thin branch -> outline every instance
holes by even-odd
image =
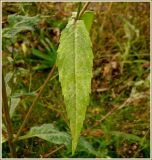
[[[77,16],[76,14],[75,22],[78,20],[81,8],[82,3],[80,2],[79,1],[78,7]]]
[[[81,6],[81,1],[79,4],[77,13],[74,23],[76,23],[76,22],[84,13],[88,6],[90,2],[85,3],[85,4],[80,12]]]
[[[61,145],[61,146],[52,151],[51,152],[44,155],[43,158],[46,158],[50,156],[59,150],[65,147],[65,145]]]
[[[7,130],[8,136],[8,142],[11,154],[11,158],[15,158],[16,156],[15,149],[13,141],[13,131],[11,119],[9,113],[8,98],[7,99],[6,87],[3,72],[2,74],[2,93],[3,105],[2,110],[3,108],[4,117]]]
[[[47,78],[41,87],[40,91],[39,92],[33,101],[33,102],[29,109],[27,114],[26,115],[23,122],[22,123],[19,129],[15,138],[14,137],[14,141],[16,141],[21,133],[26,124],[27,123],[30,116],[32,112],[32,111],[36,104],[39,98],[43,92],[46,86],[50,79],[53,75],[54,71],[56,67],[55,65],[54,65],[51,70]]]
[[[91,2],[86,2],[80,13],[78,18],[80,18],[84,13],[90,3]]]
[[[114,107],[111,111],[110,111],[101,119],[97,121],[96,122],[94,126],[98,126],[98,125],[102,123],[100,122],[102,122],[108,118],[110,116],[116,111],[124,107],[129,103],[130,103],[130,99],[132,98],[128,98],[122,105]]]
[[[135,97],[130,97],[124,101],[124,103],[122,105],[114,107],[111,111],[110,111],[101,119],[97,121],[96,122],[94,125],[95,126],[97,126],[101,124],[101,122],[103,122],[105,120],[114,113],[114,112],[123,108],[129,104],[131,104],[133,101],[144,98],[148,98],[146,97],[148,96],[143,93]]]
[[[101,124],[101,122],[102,122],[106,119],[111,115],[115,112],[113,111],[115,111],[119,108],[117,107],[119,106],[115,107],[110,111],[101,119],[97,121],[96,122],[94,125],[95,126],[99,126],[97,125]]]

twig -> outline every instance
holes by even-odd
[[[136,98],[136,96],[132,97],[129,97],[129,98],[125,100],[123,104],[119,106],[117,106],[110,111],[101,119],[97,121],[96,122],[94,126],[97,126],[98,125],[106,119],[116,111],[121,109],[127,105],[131,103],[135,100],[137,99],[146,98],[147,96],[143,94],[140,95],[139,94]]]
[[[21,125],[19,129],[15,138],[14,139],[15,142],[18,138],[22,130],[28,121],[29,118],[32,112],[32,111],[36,104],[38,100],[45,88],[48,82],[52,76],[56,67],[55,65],[54,65],[51,70],[47,78],[41,87],[40,91],[39,92],[33,101],[33,102],[28,111],[28,112],[25,117],[24,120]]]
[[[59,150],[65,147],[65,145],[61,145],[61,146],[52,151],[51,152],[44,155],[43,158],[47,158],[48,157]]]
[[[96,122],[95,125],[96,127],[98,125],[106,119],[108,118],[106,117],[108,117],[114,113],[115,111],[120,109],[124,107],[129,103],[130,103],[130,99],[132,98],[128,98],[122,105],[114,107],[111,111],[110,111],[101,119]]]
[[[90,3],[91,2],[86,2],[80,13],[78,18],[80,18],[83,14],[87,8]]]
[[[9,113],[8,100],[6,91],[6,87],[3,72],[2,74],[2,92],[3,106],[2,108],[3,110],[5,121],[6,126],[8,135],[8,142],[11,154],[11,158],[15,158],[16,156],[15,149],[13,141],[13,131],[11,119]]]
[[[81,2],[79,2],[78,10],[77,13],[74,23],[76,23],[76,22],[83,14],[87,8],[90,2],[85,3],[85,4],[80,12],[81,6]]]
[[[75,22],[78,20],[79,16],[79,15],[81,8],[82,3],[80,2],[79,1],[78,7],[77,16],[76,14]]]
[[[95,126],[97,126],[102,122],[108,117],[113,114],[114,111],[118,109],[118,107],[115,107],[110,111],[101,119],[97,121],[96,122],[94,125]]]

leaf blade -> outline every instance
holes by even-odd
[[[69,145],[70,141],[70,135],[65,132],[61,132],[57,129],[51,124],[50,123],[48,124],[44,124],[40,126],[32,127],[28,133],[26,135],[19,137],[19,141],[20,140],[26,139],[34,137],[38,137],[51,143],[56,144],[62,144]]]
[[[57,60],[57,64],[59,72],[59,79],[61,83],[62,88],[62,92],[64,96],[64,100],[66,105],[67,114],[70,121],[70,126],[72,138],[72,154],[74,154],[80,134],[83,123],[85,116],[86,108],[89,103],[89,94],[91,91],[91,87],[90,89],[91,84],[92,72],[92,65],[93,55],[91,47],[91,40],[90,40],[88,31],[86,29],[84,22],[81,20],[79,20],[75,23],[71,20],[61,34],[60,43],[58,50]]]
[[[59,131],[54,125],[50,123],[46,123],[39,126],[32,127],[25,135],[19,137],[18,140],[22,140],[36,137],[40,138],[54,144],[63,144],[68,148],[72,147],[71,146],[71,137],[69,133]],[[78,143],[78,150],[79,152],[84,151],[87,153],[89,153],[97,156],[97,153],[91,144],[87,141],[85,137],[80,137],[80,139]],[[7,140],[3,135],[2,137],[2,143],[8,142],[7,141]],[[3,130],[7,131],[6,130],[5,126],[3,124]]]

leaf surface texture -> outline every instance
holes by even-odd
[[[89,103],[89,95],[91,91],[92,66],[93,64],[93,55],[91,47],[91,41],[83,20],[79,20],[74,23],[72,19],[67,25],[66,28],[62,31],[60,40],[60,44],[57,53],[58,51],[57,60],[57,64],[59,72],[59,79],[61,83],[63,96],[64,96],[64,100],[66,107],[68,118],[70,122],[70,127],[72,138],[72,153],[74,153],[76,148],[85,117],[86,109],[86,108]]]

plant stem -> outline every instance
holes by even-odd
[[[56,67],[55,65],[54,65],[51,70],[47,78],[41,87],[41,88],[39,92],[33,101],[33,102],[28,111],[28,112],[25,117],[19,129],[15,138],[14,137],[14,141],[16,141],[21,133],[22,131],[22,130],[28,121],[29,118],[32,112],[32,111],[36,104],[38,100],[45,88],[48,82],[53,75],[54,71]]]
[[[61,146],[52,151],[51,152],[44,155],[43,158],[46,158],[50,156],[59,150],[65,147],[65,145],[61,145]]]
[[[80,12],[81,7],[81,3],[80,1],[78,8],[77,14],[75,20],[75,22],[83,15],[88,6],[90,2],[85,3],[85,4]]]
[[[79,18],[78,16],[79,19],[84,13],[90,3],[91,2],[86,2],[81,11],[79,14]]]
[[[3,72],[2,75],[2,92],[3,106],[2,108],[3,110],[5,121],[6,126],[8,135],[8,142],[10,150],[11,156],[11,158],[15,158],[16,156],[15,149],[13,141],[13,129],[11,119],[9,113],[8,98],[7,99],[6,87]]]
[[[75,20],[75,23],[77,19],[78,21],[79,15],[81,8],[82,3],[80,2],[79,1],[77,14]]]

